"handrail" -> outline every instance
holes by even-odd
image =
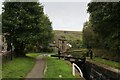
[[[80,76],[83,77],[83,74],[80,68],[79,68],[74,62],[72,66],[73,76],[75,76],[75,67],[79,70]]]

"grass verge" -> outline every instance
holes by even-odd
[[[26,56],[33,58],[35,58],[39,55],[41,54],[39,53],[27,53]]]
[[[120,69],[119,64],[120,66],[120,63],[118,62],[108,60],[97,57],[96,56],[93,60],[99,63],[101,63],[115,68]]]
[[[35,63],[36,59],[35,61],[35,57],[39,55],[40,54],[31,53],[29,54],[27,54],[26,57],[22,57],[16,58],[11,61],[7,62],[8,63],[3,64],[2,69],[2,74],[3,80],[5,80],[7,78],[24,78],[27,74],[33,67]]]
[[[45,74],[45,78],[61,78],[59,77],[66,78],[81,78],[79,76],[75,77],[72,75],[72,66],[69,65],[66,61],[62,60],[58,60],[58,58],[52,58],[48,57],[46,58],[47,64],[47,70]]]

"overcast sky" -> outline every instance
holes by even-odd
[[[84,22],[87,21],[89,16],[86,9],[87,9],[87,2],[45,2],[47,3],[42,3],[44,6],[44,10],[45,14],[46,14],[48,15],[50,20],[51,20],[53,29],[56,30],[63,30],[78,31],[82,31],[83,25]]]
[[[41,1],[44,7],[44,11],[46,15],[47,14],[48,15],[51,22],[52,22],[52,26],[54,30],[63,30],[78,31],[82,31],[83,25],[84,22],[87,21],[89,16],[86,9],[87,9],[87,5],[89,0],[81,1],[79,3],[79,0],[75,2],[72,0],[71,0],[64,2],[65,1],[58,2],[60,1],[56,2],[51,0],[51,2],[46,2],[49,0],[45,1],[41,0],[40,3]],[[2,7],[0,2],[0,8]],[[0,11],[1,13],[1,8]]]

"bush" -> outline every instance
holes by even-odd
[[[87,56],[87,49],[82,49],[78,50],[72,50],[65,53],[68,54],[69,54],[76,58],[80,58],[84,56]]]
[[[101,57],[101,58],[109,60],[114,61],[120,62],[119,58],[120,54],[117,54],[116,52],[103,49],[93,49],[93,52],[96,57]]]

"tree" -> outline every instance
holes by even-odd
[[[92,27],[91,26],[90,22],[86,22],[84,23],[83,32],[83,42],[84,46],[88,48],[88,47],[92,47],[97,46],[93,43],[95,43],[95,37],[98,35],[95,35],[95,34]]]
[[[7,40],[8,46],[9,46],[12,42],[15,48],[15,51],[17,56],[25,55],[24,52],[25,54],[24,50],[27,45],[32,44],[33,46],[37,46],[39,45],[44,46],[48,46],[48,44],[52,39],[53,34],[52,33],[52,29],[51,24],[52,24],[49,19],[44,13],[43,10],[43,6],[38,2],[4,2],[3,5],[4,5],[2,15],[2,25],[3,33],[7,33],[7,35],[5,36]]]
[[[120,26],[119,28],[120,24],[119,22],[120,20],[120,2],[111,2],[113,3],[105,2],[90,2],[88,5],[88,11],[90,14],[90,20],[89,20],[92,25],[93,29],[96,34],[98,34],[99,40],[99,42],[102,42],[101,47],[102,48],[109,49],[113,49],[119,51],[120,51]]]

